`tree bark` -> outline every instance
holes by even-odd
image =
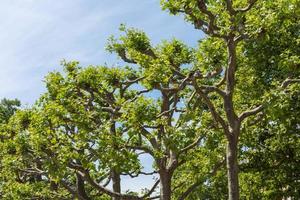
[[[84,185],[85,185],[84,180],[77,172],[76,174],[76,181],[77,191],[80,196],[85,199],[88,200],[90,199],[86,193]]]
[[[227,121],[228,119],[228,129],[224,130],[226,134],[227,138],[227,146],[226,159],[227,163],[228,185],[228,200],[239,200],[239,189],[238,172],[237,149],[238,141],[240,130],[240,123],[238,117],[235,112],[233,98],[235,87],[235,76],[237,68],[237,64],[236,45],[237,45],[234,39],[235,38],[234,34],[230,34],[227,40],[228,62],[228,66],[226,76],[226,94],[224,98],[224,105]],[[234,22],[234,20],[231,21]]]
[[[160,200],[171,200],[171,174],[165,170],[161,170],[159,174],[160,174]]]
[[[228,184],[228,199],[231,200],[239,200],[239,189],[238,172],[238,168],[237,155],[238,151],[237,146],[237,138],[234,133],[233,136],[228,139],[227,148],[227,153],[226,158],[227,164]]]
[[[116,170],[112,170],[112,184],[113,192],[117,193],[121,193],[121,180],[120,175]],[[113,197],[112,200],[121,200],[121,198],[119,197]]]
[[[121,180],[120,173],[114,169],[111,169],[112,185],[113,192],[118,193],[120,194],[121,192]],[[110,128],[111,134],[115,136],[117,135],[116,128],[116,122],[113,120],[112,119],[112,123]],[[121,200],[121,198],[119,197],[113,197],[112,200]],[[118,149],[117,145],[113,144],[113,148],[116,150]],[[112,118],[113,119],[114,117],[115,116],[111,116]]]

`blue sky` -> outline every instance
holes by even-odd
[[[61,70],[60,62],[62,59],[79,61],[83,66],[91,64],[100,65],[106,63],[109,65],[116,65],[119,61],[115,55],[111,55],[105,51],[106,40],[110,35],[118,33],[118,28],[121,23],[125,23],[129,27],[135,27],[144,30],[149,36],[155,45],[164,39],[179,38],[193,47],[202,36],[201,32],[195,30],[180,17],[171,16],[160,9],[159,0],[44,0],[0,0],[0,9],[0,98],[18,98],[25,104],[30,105],[36,100],[45,89],[42,80],[47,73],[54,70]],[[151,179],[142,179],[144,178],[133,181],[126,181],[123,190],[132,188],[136,190],[151,184]],[[151,161],[147,158],[143,158],[143,163],[151,166]]]
[[[1,46],[0,51],[0,98],[6,97],[11,98],[19,98],[24,104],[32,104],[40,95],[44,90],[43,77],[50,71],[62,69],[59,64],[62,59],[81,61],[82,65],[107,63],[112,65],[117,64],[118,60],[115,56],[105,52],[104,48],[108,37],[112,34],[117,34],[120,23],[124,23],[130,27],[136,27],[145,30],[155,44],[164,39],[170,39],[174,37],[181,39],[189,44],[194,45],[201,34],[199,31],[195,31],[192,26],[184,22],[183,18],[171,16],[160,9],[159,0],[61,0],[57,1],[49,0],[1,0],[0,5],[0,42]]]

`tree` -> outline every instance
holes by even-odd
[[[123,141],[118,140],[119,136],[111,133],[119,133],[121,130],[115,130],[114,116],[111,117],[110,100],[114,101],[111,91],[115,89],[118,85],[117,81],[122,81],[134,74],[128,70],[109,69],[104,67],[95,68],[91,67],[81,71],[76,62],[71,63],[64,63],[65,67],[66,77],[59,73],[51,73],[47,76],[46,80],[48,92],[43,95],[40,100],[34,108],[28,112],[28,122],[27,126],[21,126],[21,130],[17,130],[19,135],[25,132],[27,152],[30,156],[28,161],[29,165],[25,165],[24,160],[24,154],[19,153],[16,155],[21,161],[21,165],[15,167],[29,177],[33,177],[39,175],[44,183],[54,185],[56,189],[53,193],[64,194],[68,197],[70,195],[79,199],[102,199],[108,198],[98,193],[106,193],[119,200],[120,173],[124,171],[137,169],[136,157],[130,151],[126,151],[117,152],[115,146]],[[108,185],[112,178],[114,191],[109,190],[104,186]],[[121,196],[125,198],[131,198],[130,194]],[[92,186],[86,185],[87,180]],[[17,142],[16,146],[23,145]],[[120,92],[125,96],[129,94]],[[56,198],[52,194],[51,198]]]
[[[54,72],[49,74],[46,79],[47,91],[41,98],[37,104],[29,113],[27,126],[23,126],[24,130],[17,130],[21,136],[26,132],[26,142],[27,152],[32,156],[31,165],[20,165],[25,168],[18,169],[30,177],[38,174],[46,177],[43,181],[49,183],[54,182],[58,187],[63,187],[71,194],[80,199],[95,199],[102,193],[117,199],[144,199],[151,195],[159,183],[161,192],[157,198],[164,199],[170,199],[172,194],[171,187],[172,176],[177,167],[184,163],[188,151],[198,145],[203,136],[197,129],[193,117],[194,110],[185,106],[186,101],[185,94],[182,90],[185,86],[185,78],[176,79],[180,65],[189,61],[190,50],[180,42],[175,40],[170,42],[165,42],[155,50],[160,57],[155,58],[146,64],[155,67],[154,71],[143,64],[137,72],[131,69],[110,68],[98,66],[94,67],[80,68],[76,62],[64,63],[66,75]],[[153,174],[158,172],[159,178],[154,184],[153,188],[148,190],[144,195],[140,196],[128,194],[121,194],[120,174],[134,177],[143,174]],[[138,155],[144,153],[151,155],[155,161],[154,172],[143,172],[139,163]],[[168,71],[169,74],[160,74],[160,78],[154,76],[157,70],[168,67],[169,63],[176,58],[177,72]],[[133,29],[128,29],[124,41],[129,42],[132,38],[127,36],[144,34]],[[162,99],[157,95],[147,96],[143,94],[157,90],[161,93]],[[112,191],[106,187],[111,178],[113,189]],[[138,54],[138,50],[132,48],[131,52]],[[21,159],[25,154],[19,154]],[[139,88],[135,89],[139,83]]]
[[[285,0],[275,1],[238,0],[234,1],[174,0],[162,0],[162,6],[173,14],[183,14],[188,21],[207,35],[194,49],[177,40],[163,41],[154,47],[144,32],[123,26],[119,27],[122,33],[118,38],[110,37],[107,50],[118,55],[124,62],[125,67],[92,66],[80,67],[78,62],[63,62],[64,73],[52,72],[46,78],[46,91],[31,109],[19,111],[11,118],[6,120],[0,135],[6,135],[5,141],[1,142],[3,167],[0,176],[3,183],[0,187],[4,199],[27,197],[54,199],[75,198],[83,200],[95,199],[134,200],[158,198],[162,200],[179,199],[225,199],[236,200],[240,198],[271,198],[294,196],[299,181],[296,176],[289,168],[297,169],[297,132],[299,131],[297,113],[299,94],[297,90],[299,79],[299,49],[287,42],[288,38],[297,44],[299,33],[299,21],[295,13],[299,12],[299,2]],[[154,175],[158,178],[151,188],[147,188],[141,195],[132,192],[122,193],[121,186],[122,176]],[[153,172],[144,172],[139,159],[140,154],[146,154],[154,159]],[[265,168],[278,166],[280,174],[273,179]],[[247,187],[247,178],[251,178],[256,189],[269,191],[260,194]],[[291,131],[296,135],[291,141],[277,145],[283,138],[291,138]],[[223,177],[227,174],[228,195],[225,191],[226,181]],[[268,177],[268,184],[264,185],[263,176]],[[254,163],[258,158],[263,161],[261,165]],[[292,119],[284,119],[284,114],[288,114]],[[275,132],[282,137],[274,137],[271,132]],[[287,159],[291,165],[281,165]],[[288,174],[287,178],[282,178],[282,174]],[[223,168],[226,160],[226,171]],[[279,179],[281,184],[275,184]],[[277,109],[271,108],[275,104]],[[239,183],[239,169],[241,174]]]
[[[5,98],[1,100],[0,105],[0,123],[7,123],[10,117],[17,111],[18,107],[20,107],[21,104],[19,100],[16,99],[12,100],[10,100]]]
[[[286,6],[296,6],[297,2],[280,1],[282,2],[248,0],[246,1],[207,1],[201,0],[189,1],[181,0],[183,1],[162,0],[162,6],[173,14],[183,14],[188,22],[194,23],[195,28],[203,31],[208,36],[204,45],[208,49],[207,54],[212,53],[207,57],[203,58],[209,61],[208,57],[213,57],[217,55],[214,51],[213,44],[220,44],[221,49],[226,49],[227,55],[223,54],[221,58],[217,59],[217,63],[207,63],[203,62],[202,64],[209,64],[216,68],[220,66],[215,64],[223,63],[224,69],[219,73],[223,72],[223,78],[220,83],[211,83],[207,86],[200,85],[198,81],[194,77],[193,85],[197,93],[203,100],[209,108],[215,122],[220,125],[227,139],[227,157],[228,191],[230,200],[239,199],[238,162],[238,144],[243,123],[246,119],[259,113],[269,104],[263,101],[263,95],[254,96],[248,95],[248,98],[242,94],[237,93],[240,86],[238,85],[246,82],[238,82],[244,78],[239,72],[245,72],[245,67],[248,71],[252,71],[253,66],[249,63],[245,62],[247,49],[245,43],[264,34],[265,23],[269,20],[275,21],[277,17],[273,17],[270,13],[275,14],[274,6],[279,4],[288,9],[294,8]],[[296,74],[292,74],[283,73],[283,87],[293,82],[299,82],[299,78]],[[222,102],[222,108],[215,100],[215,95],[210,97],[209,92],[215,92],[220,98]],[[244,85],[245,90],[251,93],[251,85]],[[222,89],[223,84],[225,85]]]
[[[187,88],[188,71],[183,69],[181,65],[186,65],[192,62],[192,50],[179,41],[175,40],[169,42],[165,41],[160,45],[156,47],[152,47],[148,38],[144,33],[133,29],[120,28],[126,34],[118,39],[111,38],[108,48],[111,52],[116,52],[125,62],[134,64],[138,66],[141,74],[141,85],[149,92],[156,92],[154,96],[150,101],[142,97],[128,105],[124,121],[125,124],[131,133],[137,133],[136,137],[143,141],[131,144],[127,147],[137,150],[142,150],[153,157],[160,179],[160,199],[170,199],[172,194],[171,182],[174,171],[185,162],[184,157],[188,151],[198,145],[203,136],[197,129],[188,123],[194,124],[193,115],[193,110],[187,106],[190,93]],[[152,113],[144,112],[148,110]]]

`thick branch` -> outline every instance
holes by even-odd
[[[226,6],[227,10],[231,16],[232,16],[236,14],[236,9],[235,11],[232,4],[232,0],[226,0]]]
[[[149,136],[153,136],[152,135],[144,126],[140,124],[141,132],[141,133],[144,137],[148,139],[148,140],[151,144],[154,149],[158,149],[158,144],[157,140],[153,137],[149,138]]]
[[[146,77],[141,77],[137,78],[133,80],[128,80],[122,83],[123,84],[126,86],[123,88],[122,89],[123,92],[127,91],[125,90],[127,89],[132,85],[136,83],[137,83],[145,78]]]

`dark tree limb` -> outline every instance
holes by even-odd
[[[182,153],[186,152],[191,149],[198,145],[200,141],[205,137],[201,135],[202,136],[200,136],[192,143],[179,151],[178,155],[182,154]]]
[[[215,107],[209,98],[201,89],[198,85],[195,79],[193,79],[193,84],[198,95],[203,99],[205,103],[208,107],[215,121],[221,124],[222,128],[224,129],[227,134],[228,131],[228,127],[225,121],[217,111]]]
[[[239,117],[238,117],[240,122],[241,122],[248,117],[253,116],[251,115],[255,115],[260,112],[265,108],[263,107],[265,106],[261,105],[255,108],[244,112],[239,115]]]
[[[155,190],[160,182],[160,180],[157,180],[152,187],[146,194],[141,197],[141,199],[148,199],[146,198],[151,196],[151,195]]]
[[[286,88],[291,84],[294,83],[300,83],[300,79],[293,79],[289,78],[284,81],[283,82],[281,85],[281,88],[285,89]]]
[[[232,0],[226,0],[225,3],[226,1],[226,6],[227,10],[231,16],[235,15],[236,14],[236,10],[234,9],[232,4]]]
[[[238,8],[237,12],[246,12],[250,10],[255,4],[258,0],[248,0],[248,4],[245,8],[239,9]]]
[[[127,63],[136,64],[137,64],[137,62],[131,59],[130,59],[127,57],[125,48],[121,48],[123,49],[119,49],[117,52],[117,53],[122,60]]]
[[[79,194],[78,193],[76,190],[72,189],[72,187],[68,185],[68,183],[66,181],[62,180],[60,182],[63,187],[70,192],[73,196],[78,198],[80,200],[88,200],[86,199]]]
[[[206,85],[203,85],[199,86],[199,87],[207,92],[215,92],[220,95],[220,96],[224,98],[226,95],[226,93],[222,90],[215,86]]]

